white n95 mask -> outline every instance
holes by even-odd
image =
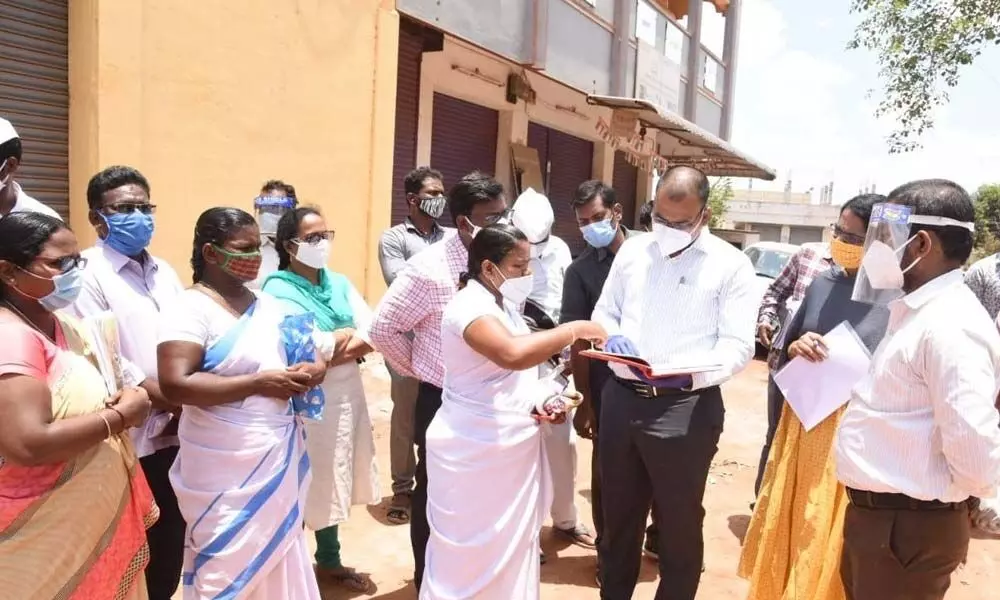
[[[862,268],[872,288],[879,290],[887,290],[902,289],[904,281],[904,274],[914,267],[920,260],[920,256],[904,269],[901,267],[899,254],[915,237],[911,237],[895,251],[887,244],[879,240],[872,242],[862,259]]]

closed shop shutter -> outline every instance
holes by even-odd
[[[424,37],[420,26],[405,18],[400,20],[397,79],[397,90],[395,110],[395,125],[393,163],[392,204],[391,222],[393,225],[403,222],[409,213],[404,190],[404,180],[407,174],[416,167],[417,134],[418,124],[419,94],[422,53]]]
[[[798,227],[792,226],[790,229],[789,243],[799,245],[812,242],[822,242],[823,236],[823,228],[809,227]]]
[[[547,195],[552,205],[555,216],[553,234],[562,239],[568,244],[574,257],[585,248],[585,243],[579,230],[573,208],[573,202],[576,190],[581,183],[591,178],[594,146],[592,142],[534,123],[529,123],[528,145],[537,149],[546,186]]]
[[[615,190],[618,202],[622,205],[623,213],[623,222],[627,228],[635,228],[637,224],[637,208],[645,199],[641,200],[636,197],[637,191],[637,182],[639,174],[639,169],[628,162],[624,153],[615,152],[612,186]]]
[[[21,137],[24,151],[23,164],[16,177],[27,193],[51,207],[68,220],[69,171],[68,166],[68,1],[14,0],[0,0],[0,115],[11,121]]]
[[[491,175],[495,173],[499,115],[497,111],[436,92],[434,97],[432,130],[431,165],[442,173],[445,181],[445,188],[449,189],[464,176],[473,171],[478,170]],[[447,211],[440,222],[451,225],[451,213]]]

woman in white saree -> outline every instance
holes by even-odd
[[[469,272],[462,276],[466,284],[445,308],[442,321],[442,359],[446,368],[442,405],[427,431],[428,475],[428,518],[431,534],[427,549],[426,566],[420,600],[536,600],[539,596],[539,533],[549,506],[550,479],[538,422],[560,421],[566,414],[550,414],[535,407],[556,392],[551,383],[539,378],[538,366],[563,348],[582,338],[601,342],[607,337],[602,328],[593,322],[578,322],[531,334],[518,311],[532,288],[528,240],[511,225],[493,225],[478,232],[469,249]]]
[[[249,214],[237,209],[217,208],[204,212],[197,222],[192,262],[195,284],[163,311],[158,355],[160,384],[165,395],[184,407],[179,426],[180,449],[170,477],[187,524],[182,585],[185,600],[215,598],[320,600],[303,529],[304,494],[309,482],[309,462],[305,450],[300,419],[294,415],[288,398],[322,382],[326,366],[315,362],[288,366],[279,330],[286,311],[276,299],[252,293],[244,284],[255,279],[261,262],[257,224]]]

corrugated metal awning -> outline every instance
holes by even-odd
[[[775,170],[741,152],[723,140],[675,114],[658,109],[654,104],[641,99],[596,95],[587,95],[588,104],[610,108],[616,112],[623,111],[635,117],[643,127],[658,131],[659,154],[669,166],[682,165],[694,167],[711,176],[745,177],[772,180],[776,178]]]

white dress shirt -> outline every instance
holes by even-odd
[[[963,283],[963,274],[957,269],[935,279],[891,304],[888,331],[874,354],[868,375],[855,387],[842,419],[835,446],[838,477],[847,487],[881,493],[900,493],[921,500],[960,502],[971,496],[992,497],[1000,480],[1000,431],[994,402],[997,395],[1000,360],[1000,334],[974,294]]]
[[[555,323],[559,322],[565,273],[572,261],[571,251],[566,243],[555,235],[550,235],[547,241],[538,245],[541,250],[540,256],[531,258],[529,265],[533,275],[533,288],[529,298],[543,308]]]
[[[654,364],[696,356],[698,360],[724,365],[719,370],[693,375],[693,390],[719,385],[744,368],[752,357],[757,310],[756,275],[750,260],[737,248],[713,235],[705,228],[690,247],[674,258],[663,256],[654,235],[639,235],[626,240],[616,256],[593,314],[593,319],[602,325],[610,336],[623,335],[634,343],[641,357]],[[625,366],[612,363],[612,371],[621,378],[636,379]]]
[[[118,325],[122,355],[139,369],[143,375],[130,377],[138,383],[146,378],[157,379],[157,349],[161,311],[176,301],[183,288],[175,271],[164,261],[148,255],[143,264],[123,255],[98,241],[96,246],[87,249],[82,254],[88,261],[84,274],[83,285],[80,295],[70,310],[81,318],[109,311],[115,315]],[[179,444],[176,437],[156,436],[169,420],[164,412],[154,411],[143,428],[133,430],[132,438],[139,456],[146,456],[166,447]]]

